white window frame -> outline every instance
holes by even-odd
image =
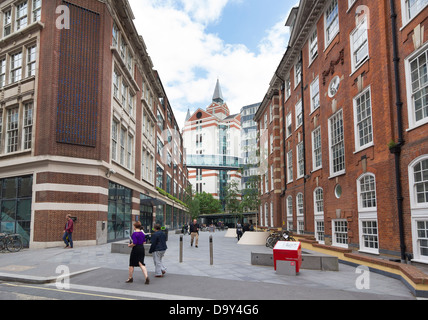
[[[312,82],[310,86],[311,106],[311,113],[312,113],[320,107],[320,91],[319,80],[319,76],[317,76],[317,78]]]
[[[300,217],[304,216],[304,198],[303,193],[298,193],[296,196],[296,216]]]
[[[407,93],[407,102],[408,108],[407,106],[408,112],[409,126],[408,131],[428,123],[428,116],[420,120],[416,120],[414,100],[413,98],[412,81],[411,68],[411,64],[415,59],[419,58],[422,54],[426,54],[428,61],[428,41],[422,47],[414,52],[408,57],[405,60],[406,85]]]
[[[293,130],[292,125],[292,115],[291,111],[288,115],[287,113],[286,120],[286,138],[289,138],[292,134]]]
[[[305,169],[304,157],[304,153],[303,146],[304,148],[303,141],[296,145],[297,164],[297,180],[304,177]]]
[[[324,193],[323,188],[319,187],[318,187],[314,190],[313,194],[314,206],[314,215],[317,216],[323,216],[324,214]],[[321,202],[322,210],[323,211],[319,211],[319,205]],[[321,192],[321,199],[318,195],[319,192]]]
[[[331,117],[330,118],[328,122],[329,138],[329,151],[330,173],[330,177],[333,177],[341,175],[345,173],[346,173],[346,154],[345,135],[344,137],[345,132],[343,114],[343,109],[342,109],[337,112]],[[340,116],[340,114],[342,118],[343,134],[343,138],[341,142],[340,142],[343,146],[343,169],[338,171],[334,171],[333,147],[334,147],[332,139],[332,122],[336,117]],[[339,146],[339,143],[334,144]]]
[[[353,99],[354,119],[354,126],[355,148],[355,153],[374,145],[373,117],[372,98],[371,91],[371,87],[368,87],[362,92]],[[368,101],[370,105],[369,110],[370,108],[370,115],[366,117],[360,121],[358,112],[360,105],[358,105],[358,100],[363,98],[368,94],[369,96]],[[360,136],[361,128],[361,124],[368,123],[370,131],[371,139],[372,140],[362,145],[361,142],[361,134]],[[367,110],[367,103],[366,105],[367,99],[363,102]]]
[[[339,2],[341,1],[335,0],[331,0],[329,4],[327,5],[326,10],[324,14],[324,30],[325,38],[324,36],[325,42],[325,49],[329,48],[328,47],[340,31],[340,26],[339,7]],[[329,34],[328,30],[327,19],[327,14],[328,10],[332,7],[335,2],[337,5],[338,10],[337,19],[337,25],[338,25],[337,29],[338,30],[333,33]],[[334,23],[330,24],[333,25],[333,24]]]
[[[309,55],[309,65],[310,65],[315,61],[318,56],[318,34],[316,26],[315,28],[311,34],[311,35],[308,42],[309,43],[308,47]]]
[[[300,60],[300,59],[295,63],[294,68],[294,89],[296,89],[298,85],[299,84],[300,84],[302,77],[302,72],[303,72],[302,68],[302,64]],[[298,70],[300,71],[298,74]],[[298,68],[299,67],[301,68]]]
[[[298,103],[297,103],[295,107],[296,121],[296,131],[301,125],[302,127],[303,121],[303,110],[302,99],[300,99]]]
[[[294,197],[291,196],[287,197],[287,211],[286,213],[287,217],[293,217],[293,198]]]
[[[402,28],[403,28],[416,17],[428,6],[428,1],[426,0],[418,0],[421,2],[422,6],[416,11],[415,11],[413,16],[411,18],[409,15],[409,9],[407,5],[408,1],[409,0],[401,0],[401,5],[402,19],[403,23]]]
[[[348,223],[346,219],[334,219],[336,220],[332,220],[332,245],[334,246],[348,249],[349,243],[349,232]],[[337,235],[339,234],[346,234],[347,243],[338,242],[337,239]],[[336,226],[336,222],[337,223],[341,225],[338,225],[339,229],[342,229],[346,228],[346,232],[342,232],[342,230],[339,231],[341,232],[337,232]],[[347,225],[345,227],[344,223],[345,224]]]
[[[353,73],[365,63],[369,58],[369,51],[368,28],[368,18],[365,16],[353,31],[351,32],[350,37],[351,58],[352,72]],[[367,46],[367,53],[358,61],[356,61],[357,54],[363,47]],[[360,45],[355,45],[356,43],[354,37],[358,35],[361,40],[362,38]]]
[[[318,170],[322,168],[322,143],[321,130],[321,126],[318,126],[312,133],[312,170],[314,171]],[[320,164],[318,167],[317,165],[318,155],[320,158]],[[317,143],[318,141],[319,140],[319,148],[317,144]],[[317,155],[316,152],[318,149],[319,153]],[[319,139],[317,137],[318,133],[319,135]]]
[[[15,5],[15,31],[21,30],[21,29],[25,28],[28,24],[28,8],[29,10],[28,0],[25,0]],[[24,9],[20,9],[22,5],[26,8]],[[22,24],[19,22],[23,22]]]
[[[287,154],[287,183],[289,183],[293,182],[293,150],[290,150]]]
[[[374,218],[370,219],[361,219],[360,217],[359,222],[359,233],[360,247],[359,251],[362,252],[373,254],[379,254],[379,244],[380,246],[379,237],[379,225],[378,220]],[[364,227],[364,223],[376,224],[376,233],[365,233],[364,231],[367,227],[368,226]],[[374,243],[378,244],[377,245],[377,249],[376,247],[366,246],[366,241]],[[367,238],[371,238],[372,239],[367,239]]]

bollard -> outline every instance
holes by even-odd
[[[179,256],[179,263],[182,263],[183,261],[183,235],[181,235],[180,238]]]
[[[210,241],[210,265],[213,265],[213,238],[211,234],[210,238],[209,243]]]

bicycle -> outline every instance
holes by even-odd
[[[266,241],[266,247],[268,247],[272,249],[274,248],[278,241],[287,241],[294,242],[296,241],[291,232],[287,231],[283,231],[285,232],[274,232],[270,234]]]
[[[0,252],[2,252],[6,249],[10,252],[18,252],[23,249],[23,244],[21,235],[17,234],[7,234],[4,233],[0,234]]]

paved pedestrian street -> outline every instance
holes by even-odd
[[[257,266],[251,265],[251,252],[271,252],[264,246],[250,246],[237,244],[237,239],[225,237],[225,232],[200,232],[199,248],[190,247],[190,236],[185,235],[183,242],[183,262],[179,263],[179,250],[180,236],[170,232],[167,253],[164,259],[167,270],[165,277],[155,279],[152,256],[146,256],[146,263],[151,281],[149,286],[144,285],[144,278],[140,270],[135,270],[133,284],[126,284],[129,256],[125,254],[111,253],[111,244],[83,247],[76,245],[75,249],[53,248],[49,249],[29,250],[13,254],[5,253],[0,256],[0,299],[40,299],[78,300],[107,299],[169,300],[186,301],[211,299],[220,301],[237,300],[242,301],[295,300],[399,300],[416,299],[401,281],[370,272],[368,289],[358,290],[357,281],[360,274],[356,273],[356,268],[341,264],[338,272],[303,270],[296,276],[288,276],[278,275],[272,267]],[[210,265],[210,235],[213,240],[213,265]],[[73,276],[68,280],[57,280],[59,276],[70,272]],[[43,285],[42,280],[51,278],[53,283]]]

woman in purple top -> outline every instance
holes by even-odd
[[[144,263],[145,253],[144,245],[145,241],[145,236],[141,229],[141,223],[137,221],[134,224],[134,232],[131,237],[132,241],[127,247],[132,247],[132,251],[130,256],[129,271],[129,277],[126,283],[133,283],[133,277],[134,267],[140,267],[146,279],[145,284],[149,284],[149,280],[147,270]]]

